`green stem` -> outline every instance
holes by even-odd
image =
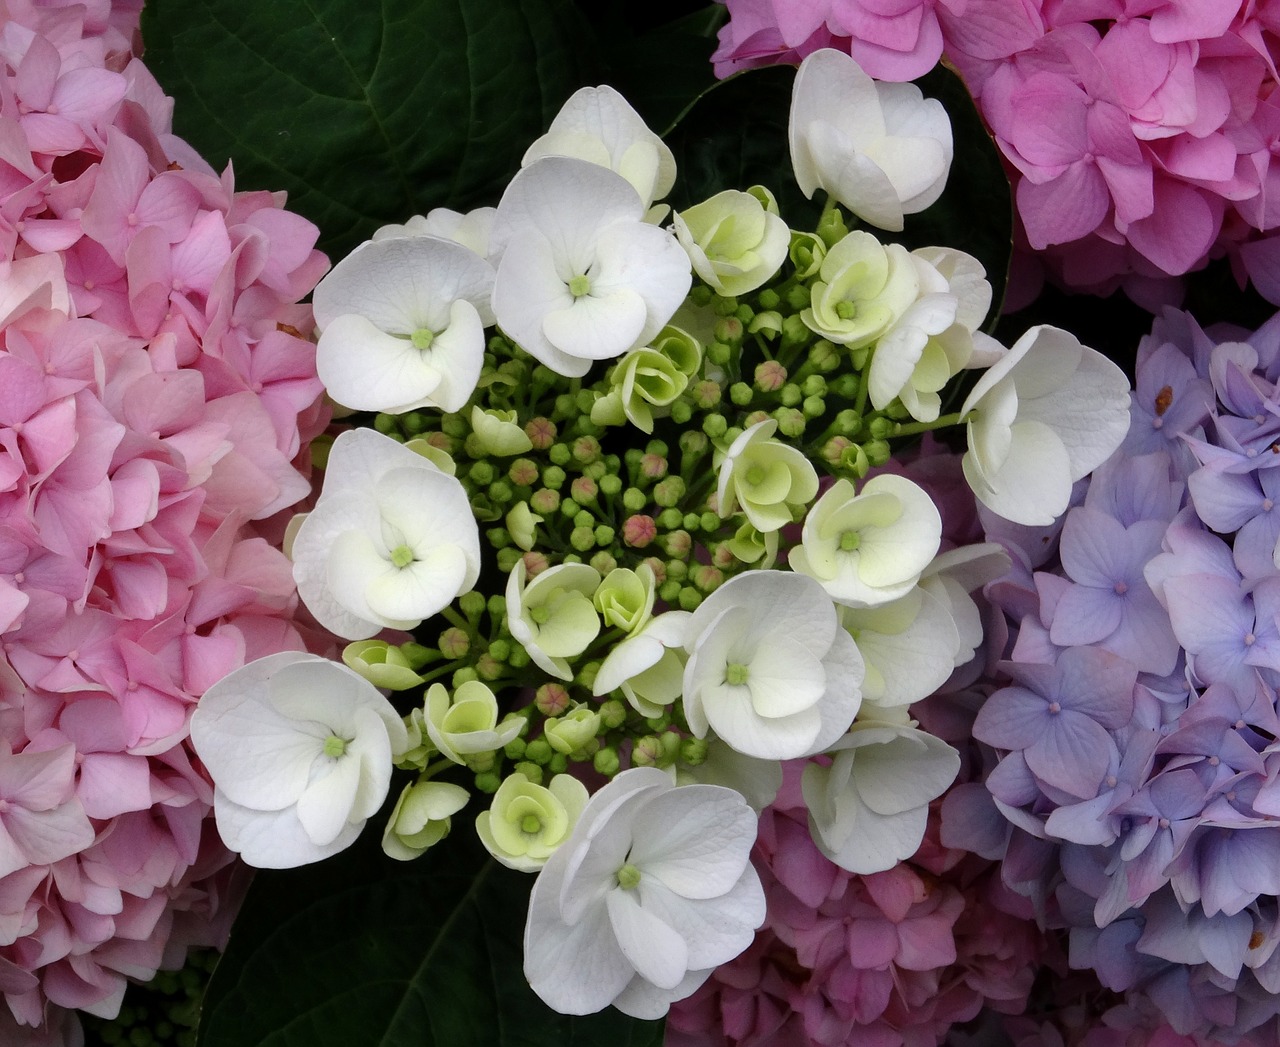
[[[892,435],[895,437],[912,435],[932,431],[953,425],[961,424],[961,414],[957,412],[941,416],[933,422],[900,423],[895,427]]]

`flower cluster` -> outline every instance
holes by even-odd
[[[1242,283],[1246,275],[1269,301],[1280,302],[1280,248],[1271,232],[1280,221],[1272,198],[1278,173],[1273,160],[1280,122],[1275,102],[1275,21],[1264,6],[1235,2],[1210,7],[1161,2],[1143,6],[982,0],[898,4],[891,10],[861,2],[726,0],[731,16],[714,59],[719,76],[747,65],[794,61],[824,46],[850,51],[875,76],[900,81],[921,76],[943,55],[961,72],[1009,165],[1032,272],[1043,262],[1066,287],[1106,294],[1121,285],[1135,300],[1153,307],[1180,295],[1180,276],[1227,253]]]
[[[665,220],[675,164],[668,149],[611,88],[584,89],[570,99],[493,208],[462,215],[438,210],[384,230],[340,262],[315,290],[318,371],[337,403],[372,417],[335,437],[315,507],[289,535],[299,594],[320,622],[347,641],[343,667],[301,654],[250,664],[214,686],[193,719],[193,740],[216,780],[215,808],[222,838],[256,865],[291,866],[346,847],[390,790],[391,764],[410,773],[382,839],[386,853],[407,860],[441,841],[473,791],[493,796],[475,829],[498,862],[536,875],[525,932],[526,975],[543,1000],[566,1014],[616,1007],[638,1017],[658,1017],[750,944],[766,910],[761,879],[749,861],[759,811],[778,791],[781,760],[808,760],[800,779],[813,848],[858,875],[889,871],[921,845],[930,806],[956,775],[957,752],[912,719],[908,710],[974,657],[982,636],[973,591],[1002,572],[1006,557],[989,543],[943,549],[941,512],[920,484],[885,466],[895,442],[946,425],[968,427],[964,472],[979,499],[1025,525],[1044,524],[1068,506],[1072,485],[1115,449],[1127,427],[1127,383],[1118,369],[1059,330],[1038,327],[1007,352],[980,331],[992,294],[978,260],[944,247],[913,251],[847,226],[836,202],[894,221],[936,199],[950,159],[950,129],[940,109],[913,89],[886,93],[882,120],[844,126],[846,103],[871,83],[846,55],[816,54],[797,77],[790,138],[801,188],[834,196],[815,230],[790,229],[766,187],[724,191]],[[958,412],[942,413],[952,380],[965,368],[986,368]],[[401,721],[377,688],[403,693]]]
[[[695,994],[672,1007],[667,1024],[667,1047],[874,1044],[941,1044],[953,1025],[970,1022],[985,1007],[991,1015],[1020,1015],[1027,1005],[1040,966],[1058,961],[1054,939],[1037,929],[1031,904],[1002,885],[998,865],[962,849],[944,847],[939,840],[939,800],[930,804],[922,843],[912,856],[884,871],[856,876],[822,855],[807,830],[808,813],[802,788],[803,765],[785,765],[783,788],[762,815],[753,857],[765,887],[768,915],[751,948],[722,968]],[[959,457],[931,444],[905,465],[896,459],[891,466],[927,489],[943,514],[945,546],[953,549],[982,537],[971,493],[964,482]],[[983,787],[968,780],[982,765],[969,759],[972,720],[981,698],[970,686],[983,673],[986,659],[980,654],[914,708],[924,727],[962,752],[958,789]],[[897,788],[909,790],[920,784],[905,780]]]
[[[232,857],[212,829],[213,791],[188,744],[188,722],[197,699],[210,684],[251,659],[305,645],[291,619],[298,603],[289,563],[277,548],[282,524],[272,519],[309,493],[307,443],[327,422],[315,373],[309,308],[297,304],[327,267],[314,245],[317,230],[267,193],[234,193],[230,173],[220,178],[169,131],[170,103],[128,47],[135,9],[12,5],[0,34],[0,134],[4,140],[0,281],[0,842],[0,984],[6,1003],[0,1029],[63,1022],[57,1007],[115,1015],[128,977],[149,978],[159,967],[180,965],[188,945],[224,935],[235,902],[226,873]]]
[[[1123,995],[1132,1021],[1151,1028],[1166,1020],[1178,1034],[1232,1043],[1245,1036],[1272,1043],[1280,1031],[1280,913],[1280,808],[1275,799],[1280,752],[1276,697],[1280,676],[1280,571],[1277,567],[1276,471],[1280,320],[1253,333],[1225,328],[1207,336],[1189,315],[1168,311],[1139,348],[1131,428],[1123,447],[1080,488],[1058,531],[990,526],[1014,558],[1015,572],[987,592],[1012,622],[1008,659],[974,723],[973,736],[995,753],[983,793],[970,788],[947,799],[942,838],[1002,859],[1005,882],[1032,900],[1045,924],[1069,929],[1071,964],[1094,970],[1104,986]]]

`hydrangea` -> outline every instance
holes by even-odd
[[[1280,368],[1275,321],[1252,333],[1230,328],[1203,331],[1185,314],[1166,312],[1140,347],[1133,415],[1145,431],[1093,475],[1046,554],[1006,527],[995,529],[1017,562],[1038,567],[988,590],[1009,619],[1010,641],[972,731],[988,747],[985,793],[956,794],[944,809],[943,840],[978,840],[983,854],[1001,858],[1007,886],[1034,901],[1045,925],[1066,929],[1073,966],[1093,970],[1119,1003],[1104,1019],[1153,1037],[1188,1037],[1187,1042],[1268,1043],[1280,1034],[1275,938],[1279,847],[1276,683],[1280,682],[1275,599],[1280,583],[1268,505],[1274,426],[1264,405],[1274,404]],[[1147,439],[1175,409],[1189,456]]]
[[[196,700],[212,683],[253,659],[324,642],[294,623],[298,603],[276,516],[310,492],[308,443],[325,425],[307,306],[299,305],[328,264],[313,248],[318,231],[267,192],[234,192],[230,169],[221,177],[170,132],[168,102],[131,48],[138,5],[20,6],[7,10],[1,117],[9,144],[0,290],[0,634],[0,749],[7,811],[3,818],[5,1021],[70,1029],[60,1007],[114,1016],[127,981],[180,962],[188,945],[220,942],[235,906],[226,851],[213,829],[211,784],[189,746],[188,725]]]
[[[1280,302],[1280,241],[1273,233],[1280,217],[1275,207],[1277,119],[1272,18],[1259,5],[1154,3],[1138,11],[1100,5],[1004,0],[911,0],[888,8],[859,0],[724,0],[731,14],[712,62],[721,78],[743,67],[798,62],[824,48],[844,51],[876,78],[903,83],[923,75],[943,57],[963,76],[1010,167],[1024,249],[1020,293],[1029,299],[1045,270],[1067,288],[1107,294],[1118,287],[1151,308],[1180,298],[1182,276],[1225,252],[1242,282],[1247,277],[1270,302]]]

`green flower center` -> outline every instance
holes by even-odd
[[[572,277],[568,283],[568,287],[569,291],[574,298],[579,298],[590,293],[591,285],[589,277],[584,274]]]
[[[429,349],[436,334],[427,328],[417,328],[411,333],[410,340],[414,347],[420,350],[424,350]]]
[[[391,551],[390,555],[392,563],[399,568],[404,568],[415,561],[415,555],[413,551],[409,546],[402,544]]]
[[[839,547],[841,551],[848,552],[854,551],[858,549],[860,545],[860,534],[857,530],[849,529],[842,532],[840,536]]]
[[[842,300],[835,306],[835,312],[840,319],[846,320],[850,320],[856,317],[857,313],[857,306],[854,302],[846,300]]]
[[[738,686],[746,684],[749,678],[749,666],[742,663],[729,663],[726,668],[726,683],[734,686]]]
[[[330,734],[325,740],[323,747],[324,755],[335,759],[344,755],[348,744],[346,740],[334,734]]]
[[[529,835],[538,835],[542,830],[542,820],[536,815],[531,813],[526,815],[521,819],[520,827],[522,832]]]
[[[760,485],[764,480],[766,476],[766,470],[762,465],[756,464],[749,467],[745,477],[747,484],[754,487]]]
[[[642,875],[638,868],[628,863],[623,865],[616,873],[618,885],[624,889],[629,890],[636,888],[641,881]]]

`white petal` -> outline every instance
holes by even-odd
[[[214,799],[215,819],[219,835],[228,848],[239,853],[244,862],[257,868],[292,868],[318,861],[338,853],[352,844],[359,835],[362,826],[349,824],[328,845],[317,845],[306,835],[292,806],[279,811],[258,811],[236,805],[216,789]]]
[[[747,865],[757,830],[755,814],[740,795],[731,790],[711,785],[691,785],[668,791],[651,799],[633,825],[635,839],[629,860],[641,870],[644,877],[655,877],[668,888],[685,899],[710,899],[727,893],[738,881]]]
[[[327,846],[337,838],[348,823],[360,780],[359,760],[344,756],[335,758],[323,756],[318,759],[317,775],[300,796],[296,805],[297,817],[309,839],[318,846]]]
[[[615,888],[607,892],[605,901],[612,929],[624,954],[640,976],[660,988],[669,990],[680,983],[687,971],[688,949],[684,938],[663,921],[641,907],[634,891]]]

